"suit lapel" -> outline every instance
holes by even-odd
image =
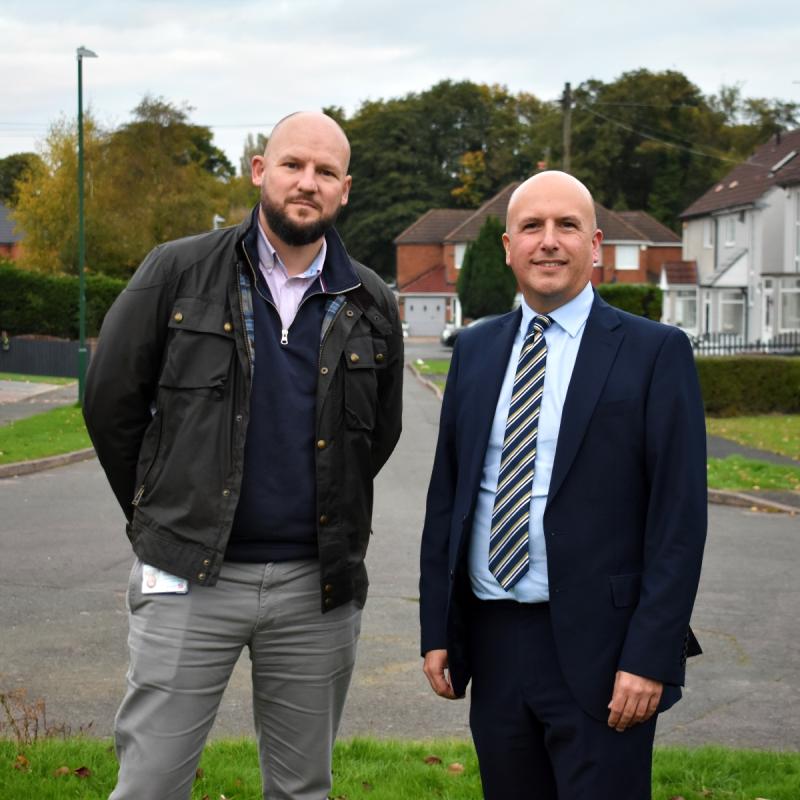
[[[470,364],[477,373],[475,384],[476,389],[470,398],[465,398],[470,410],[462,417],[470,422],[470,430],[466,432],[474,455],[470,460],[469,485],[474,487],[473,495],[476,495],[499,395],[505,375],[513,343],[521,321],[521,310],[501,319],[499,327],[492,326],[495,333],[481,338],[479,356],[470,358]]]
[[[596,295],[584,331],[564,404],[548,496],[548,505],[552,502],[571,466],[577,453],[599,397],[606,383],[608,375],[623,337],[617,312]]]

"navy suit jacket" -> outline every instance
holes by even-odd
[[[688,625],[699,579],[707,522],[706,462],[704,412],[690,344],[683,331],[619,311],[595,296],[582,339],[565,401],[544,518],[552,626],[563,674],[579,705],[596,718],[606,720],[617,669],[664,682],[661,711],[680,698],[687,656],[700,651]],[[438,443],[428,495],[421,553],[420,606],[423,654],[432,649],[447,649],[451,681],[457,694],[463,694],[471,675],[466,646],[470,623],[466,555],[487,444],[499,393],[522,312],[517,311],[462,333],[456,342],[443,401]]]

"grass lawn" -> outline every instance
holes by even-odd
[[[31,417],[9,423],[0,428],[0,464],[12,463],[79,450],[90,447],[91,443],[83,421],[81,409],[76,405],[54,409]]]
[[[56,385],[67,385],[75,382],[76,378],[55,377],[49,376],[29,375],[14,373],[0,372],[0,380],[14,381],[36,383],[44,383]]]
[[[482,796],[476,760],[471,743],[458,741],[405,742],[358,739],[337,744],[334,756],[334,784],[331,796],[337,800],[480,800]],[[756,752],[707,747],[696,749],[657,749],[654,763],[653,800],[667,800],[679,796],[687,800],[752,800],[763,797],[772,800],[796,800],[800,795],[800,753]],[[116,773],[116,762],[110,742],[89,738],[74,738],[65,740],[44,740],[19,750],[13,741],[0,741],[0,797],[18,800],[53,800],[71,797],[84,800],[105,800],[113,786]],[[205,751],[191,798],[250,800],[260,797],[260,781],[255,744],[249,740],[212,742]]]
[[[800,414],[792,415],[771,415],[724,418],[707,418],[708,433],[734,441],[745,446],[766,450],[800,460]]]
[[[731,455],[724,459],[712,458],[708,459],[708,488],[735,490],[754,490],[763,489],[800,491],[800,467],[772,465],[765,462],[743,458],[737,455]]]

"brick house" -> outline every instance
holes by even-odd
[[[397,273],[397,287],[403,319],[408,323],[410,335],[439,335],[446,322],[461,324],[461,310],[456,291],[457,278],[468,244],[476,239],[481,228],[490,215],[505,220],[509,199],[519,182],[510,184],[475,210],[431,209],[395,238]],[[663,263],[681,259],[681,238],[643,211],[613,212],[596,203],[598,226],[605,232],[600,264],[596,266],[592,279],[593,284],[604,282],[658,283]]]
[[[725,334],[744,341],[768,342],[779,336],[800,331],[800,130],[775,136],[756,150],[748,160],[737,166],[680,214],[683,221],[683,261],[695,265],[694,277],[686,275],[664,276],[665,304],[665,321],[680,325],[695,335]]]
[[[0,202],[0,257],[4,257],[15,261],[19,257],[22,245],[23,235],[15,225],[14,221],[11,217],[11,208]]]

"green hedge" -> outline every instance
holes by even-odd
[[[598,294],[610,305],[638,316],[642,316],[659,322],[662,314],[662,291],[659,287],[649,284],[616,284],[601,284],[596,287]]]
[[[21,270],[7,263],[0,263],[0,329],[7,331],[10,336],[26,334],[50,335],[75,340],[79,335],[79,279],[74,276],[50,275]],[[113,301],[126,285],[126,280],[110,278],[103,275],[86,275],[86,330],[88,338],[97,335],[104,316]]]
[[[730,416],[773,413],[800,413],[800,357],[759,355],[755,354],[736,356],[698,356],[696,362],[706,412],[713,416]]]

